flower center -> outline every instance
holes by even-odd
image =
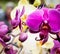
[[[46,30],[50,30],[50,27],[47,23],[43,23],[42,28],[42,29]]]
[[[60,48],[58,48],[57,47],[56,52],[55,54],[60,54]]]

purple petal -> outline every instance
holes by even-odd
[[[37,10],[30,14],[27,19],[26,22],[26,23],[30,30],[31,29],[33,31],[38,31],[41,24],[43,20],[42,21],[43,13],[45,13],[41,10],[38,10],[37,8]]]
[[[55,9],[60,8],[60,4],[58,4],[58,6],[57,4],[55,8],[57,8]]]
[[[25,9],[24,5],[23,8],[21,12],[20,17],[24,14],[25,10]]]
[[[49,25],[51,29],[52,32],[59,32],[60,30],[60,15],[59,11],[55,10],[57,9],[53,9],[49,11]]]
[[[56,5],[56,7],[55,7],[60,13],[60,4]]]
[[[30,33],[36,33],[40,32],[40,30],[36,31],[34,31],[30,29],[29,28]]]
[[[41,9],[45,12],[44,13],[43,18],[45,22],[46,19],[46,22],[49,18],[48,19],[48,14],[49,8],[42,7],[44,8]]]
[[[60,13],[60,8],[58,8],[57,9]]]
[[[58,40],[54,40],[54,47],[58,47],[56,48],[60,47],[60,42]]]
[[[11,24],[14,30],[19,24],[20,20],[19,19],[17,20],[13,20],[12,19]]]
[[[18,20],[16,19],[20,18],[20,10],[18,10],[20,9],[16,10],[15,20]]]
[[[50,54],[55,54],[57,49],[60,48],[60,44],[58,40],[54,40],[54,46],[51,50]]]
[[[16,10],[16,18],[18,15],[18,10]]]

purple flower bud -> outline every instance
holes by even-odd
[[[2,36],[6,35],[6,34],[8,31],[8,26],[3,22],[1,22],[0,25],[0,36]]]
[[[28,37],[26,33],[21,33],[19,37],[19,39],[21,42],[25,42],[23,41],[27,40]]]

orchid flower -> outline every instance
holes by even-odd
[[[38,9],[31,13],[27,18],[26,23],[30,31],[31,32],[35,33],[39,32],[41,34],[39,35],[40,39],[38,40],[37,38],[35,39],[39,41],[42,40],[43,44],[42,42],[43,45],[48,39],[48,33],[58,33],[60,30],[60,22],[59,24],[60,20],[60,13],[55,9],[41,8],[43,9]]]
[[[23,24],[23,22],[26,24],[26,19],[28,15],[36,9],[33,5],[29,4],[29,2],[27,0],[19,0],[18,5],[13,9],[13,11],[11,12],[11,18],[14,18],[15,15],[14,13],[15,13],[16,9],[19,9],[21,11],[24,6],[25,11],[24,13],[23,16],[22,15],[20,19],[21,19],[20,23],[19,23],[19,27],[17,27],[17,29],[15,29],[15,31],[20,32],[19,27],[21,27],[21,24]],[[25,25],[22,26],[23,28],[22,29],[24,33],[27,28],[27,26]],[[20,28],[21,29],[21,28]]]
[[[50,54],[60,54],[60,42],[55,40],[54,41],[54,45],[52,49],[51,50]]]

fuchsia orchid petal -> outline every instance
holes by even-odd
[[[18,17],[18,11],[20,10],[16,10],[15,19]]]
[[[58,40],[54,40],[54,46],[51,50],[50,54],[56,54],[54,53],[58,54],[56,53],[59,48],[60,48],[60,44]],[[60,51],[58,52],[59,54],[60,52]]]
[[[57,9],[60,13],[60,8],[58,8]]]
[[[55,7],[60,13],[60,4],[56,5],[56,7]]]
[[[42,10],[44,11],[43,20],[46,21],[44,20],[48,21],[49,17],[48,16],[49,8],[43,7]]]
[[[25,11],[25,7],[23,6],[20,16],[22,16],[23,15]]]
[[[39,30],[39,26],[40,26],[43,20],[42,21],[43,13],[45,13],[41,10],[37,9],[37,10],[30,14],[27,19],[26,24],[28,25],[29,29],[31,29],[33,31],[38,31]]]
[[[51,29],[52,32],[59,32],[60,30],[60,15],[59,11],[55,10],[57,9],[53,9],[49,11],[49,25]]]
[[[14,30],[19,24],[19,20],[12,20],[11,23]]]
[[[58,4],[58,6],[57,4],[55,8],[57,8],[55,9],[60,8],[60,4]]]

